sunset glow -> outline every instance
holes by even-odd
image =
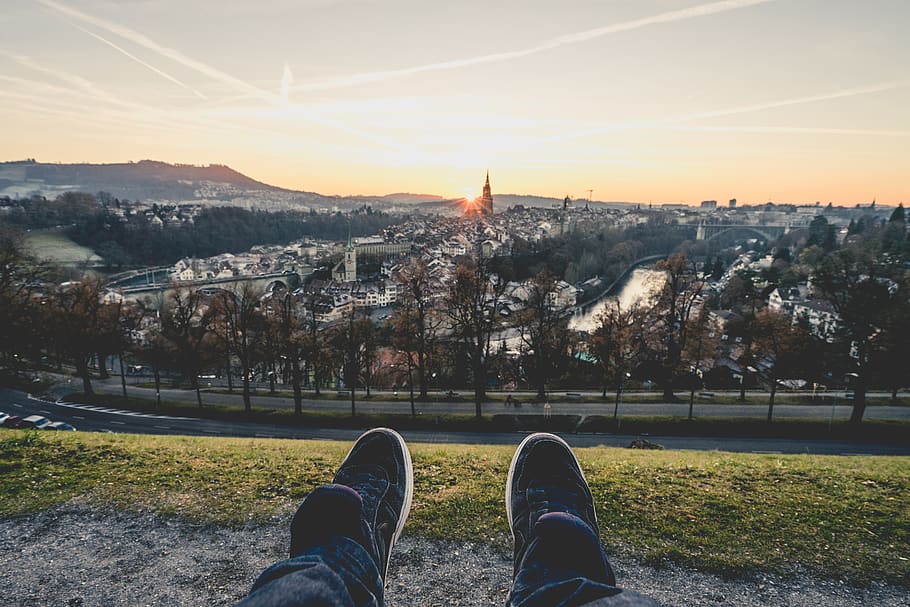
[[[861,3],[842,0],[642,0],[637,2],[499,3],[383,3],[360,0],[276,0],[230,6],[214,0],[115,3],[104,0],[6,0],[0,20],[6,34],[0,45],[0,107],[5,120],[0,136],[5,161],[30,157],[49,162],[119,162],[146,158],[192,164],[224,163],[258,180],[285,187],[338,195],[408,192],[475,198],[484,169],[496,168],[496,192],[580,198],[591,188],[599,200],[685,202],[696,205],[702,199],[850,204],[876,199],[884,205],[910,201],[910,112],[910,41],[903,30],[910,21],[910,3],[876,0]]]

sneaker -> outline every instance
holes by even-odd
[[[332,483],[351,488],[358,493],[362,501],[361,515],[370,537],[366,538],[368,551],[372,554],[385,580],[388,569],[391,550],[401,533],[411,507],[414,482],[412,463],[408,448],[403,438],[393,430],[385,428],[376,428],[365,433],[359,437],[340,466]]]
[[[570,515],[589,527],[595,538],[599,535],[592,495],[578,461],[567,443],[558,436],[547,433],[535,433],[525,438],[516,451],[511,462],[506,485],[506,510],[514,541],[514,571],[516,575],[541,517],[554,513],[564,513]]]

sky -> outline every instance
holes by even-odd
[[[431,193],[449,197],[479,195],[488,168],[494,193],[532,194],[613,201],[698,203],[702,200],[853,204],[910,202],[910,1],[894,0],[398,0],[3,0],[0,22],[0,160],[32,158],[47,162],[118,162],[146,159],[202,165],[224,163],[254,178],[278,186],[330,194]]]

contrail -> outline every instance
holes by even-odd
[[[215,80],[242,90],[249,95],[271,101],[280,101],[278,96],[262,90],[215,68],[186,56],[176,50],[158,44],[143,34],[131,29],[109,21],[92,16],[70,7],[51,0],[36,0],[41,4],[48,8],[112,33],[145,48],[186,67],[193,69]]]
[[[281,80],[280,91],[281,96],[284,101],[289,101],[289,96],[290,88],[294,80],[289,64],[285,63]]]
[[[191,58],[176,50],[160,45],[143,34],[132,29],[82,12],[53,0],[35,0],[46,7],[109,32],[154,52],[181,65],[194,70],[214,80],[236,89],[251,97],[273,104],[286,104],[280,95],[261,89],[218,69]],[[401,144],[351,127],[320,114],[311,108],[302,106],[296,106],[306,110],[310,121],[348,133],[385,147],[401,149]]]
[[[399,69],[364,73],[297,85],[293,90],[306,91],[318,91],[399,78],[426,72],[454,69],[482,64],[506,61],[520,58],[569,45],[577,44],[608,35],[637,29],[653,25],[681,21],[767,3],[775,0],[722,0],[668,12],[552,38],[527,48],[422,65]]]
[[[658,121],[601,125],[556,135],[546,139],[552,141],[564,140],[588,137],[608,132],[624,130],[639,129],[716,130],[733,130],[737,127],[685,127],[687,123],[705,119],[746,114],[765,110],[888,91],[908,85],[908,81],[897,80],[813,95],[770,101],[757,104],[714,110]],[[817,132],[840,134],[892,135],[904,136],[902,131],[825,128],[819,128]],[[799,130],[799,127],[740,127],[757,133],[761,128],[766,132],[813,132],[807,129]]]
[[[207,99],[207,97],[199,91],[174,77],[150,64],[127,51],[118,45],[97,34],[78,25],[72,23],[72,26],[103,43],[111,47],[136,62],[169,81],[191,92],[201,99]]]
[[[892,81],[867,86],[857,87],[821,94],[774,101],[757,104],[704,112],[678,118],[671,122],[689,122],[703,119],[749,113],[764,110],[828,100],[880,92],[902,87],[907,85],[907,81]]]

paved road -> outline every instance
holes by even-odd
[[[18,391],[0,389],[0,410],[16,415],[41,414],[55,420],[66,421],[83,431],[120,432],[155,434],[337,440],[352,441],[360,434],[360,430],[288,427],[279,425],[221,421],[158,415],[116,410],[74,403],[64,404],[38,400]],[[716,450],[737,452],[780,453],[910,455],[910,446],[886,445],[845,441],[732,438],[648,436],[648,439],[671,449]],[[517,445],[526,434],[521,432],[487,433],[407,431],[402,433],[408,442],[425,443],[495,444]],[[604,446],[625,447],[638,436],[597,434],[572,434],[564,436],[571,445],[578,447]]]
[[[780,419],[819,418],[826,419],[849,419],[852,409],[851,401],[843,400],[841,405],[775,405],[774,417]],[[700,399],[695,402],[694,415],[705,417],[731,417],[765,419],[767,415],[767,404],[716,403]],[[620,408],[620,416],[669,416],[684,417],[688,415],[688,402],[680,403],[623,403]],[[398,400],[394,400],[390,392],[375,393],[373,400],[362,400],[363,394],[357,394],[357,411],[364,413],[410,413],[410,405],[406,396],[400,394]],[[441,400],[416,404],[417,410],[425,414],[474,414],[474,403],[467,397],[463,400]],[[614,404],[609,400],[605,403],[557,402],[552,405],[552,414],[597,415],[612,415]],[[865,419],[910,420],[910,406],[869,405],[864,415]],[[345,412],[350,410],[350,402],[346,400],[329,400],[304,398],[304,408],[308,410]],[[288,397],[270,397],[260,392],[252,397],[253,405],[261,408],[293,409],[293,399]],[[532,395],[523,395],[526,404],[514,410],[500,402],[484,404],[484,411],[488,413],[515,412],[527,413],[542,412],[542,405],[527,403]],[[204,392],[203,399],[204,404],[237,406],[241,404],[241,395]],[[181,389],[161,389],[161,397],[165,400],[195,403],[195,393]],[[123,392],[118,378],[93,383],[96,391],[118,395]],[[155,399],[154,389],[128,386],[128,394],[144,398]],[[80,389],[82,385],[73,380],[73,391]]]

